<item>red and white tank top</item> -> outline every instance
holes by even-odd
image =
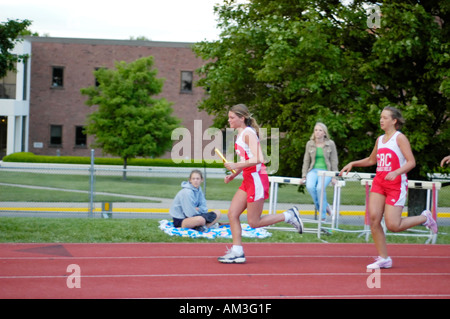
[[[406,159],[401,151],[399,146],[397,142],[397,138],[400,133],[398,130],[386,143],[383,143],[383,139],[385,135],[379,136],[377,144],[377,163],[376,178],[384,183],[393,184],[399,184],[407,182],[407,175],[405,174],[400,175],[393,181],[386,181],[385,176],[389,173],[398,169],[406,164]]]
[[[252,158],[257,155],[252,153],[250,148],[248,144],[244,141],[243,136],[246,131],[250,132],[250,134],[254,134],[258,142],[258,148],[259,146],[259,140],[255,130],[250,127],[246,127],[237,137],[235,144],[235,148],[236,154],[240,157],[241,161],[245,161]],[[248,173],[259,172],[267,175],[266,168],[264,164],[261,163],[250,167],[243,168],[243,174]]]

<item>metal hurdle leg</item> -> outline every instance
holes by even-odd
[[[322,227],[322,219],[321,214],[323,207],[323,201],[325,197],[325,187],[322,187],[320,197],[319,219],[318,236],[319,240],[321,231],[328,229],[332,230],[338,230],[337,222],[339,218],[340,210],[340,201],[341,187],[346,185],[344,181],[338,181],[334,186],[333,205],[332,209],[333,215],[331,218],[331,227]],[[331,177],[336,176],[336,173],[327,171],[328,172],[319,172],[318,174],[322,179],[322,185],[325,185],[325,176]]]
[[[331,222],[331,226],[332,230],[338,228],[338,224],[340,208],[340,196],[341,188],[337,182],[334,186],[334,193],[332,211]]]
[[[436,222],[438,222],[437,215],[437,209],[438,197],[438,193],[436,189],[436,184],[433,184],[431,192],[432,194],[431,198],[432,202],[431,205],[431,209],[432,215]],[[437,240],[437,234],[433,234],[430,229],[431,241],[432,242],[430,243],[435,244]],[[431,190],[427,190],[427,198],[430,191]],[[427,200],[427,206],[429,202]]]
[[[325,175],[324,173],[321,177],[322,187],[321,189],[319,209],[318,216],[318,222],[317,235],[319,239],[321,239],[322,225],[322,216],[323,206],[323,202],[325,195]]]
[[[269,205],[269,214],[276,214],[277,212],[277,201],[278,189],[279,183],[296,184],[300,184],[301,179],[297,178],[280,177],[276,176],[270,176],[269,179],[270,184]],[[263,228],[268,229],[272,229],[290,231],[296,231],[293,227],[288,227],[267,226]]]
[[[338,220],[340,212],[340,202],[341,186],[345,186],[345,182],[341,181],[337,181],[339,182],[334,186],[333,205],[333,214],[331,223],[331,227],[322,227],[322,218],[321,214],[323,207],[323,202],[325,195],[325,187],[322,187],[320,197],[320,204],[318,216],[319,216],[317,223],[318,223],[317,234],[318,238],[321,239],[321,233],[329,230],[333,231],[334,230],[338,230],[338,227],[336,225],[336,221]],[[322,181],[322,185],[325,185],[325,176],[332,177],[337,176],[338,173],[330,171],[319,171],[318,174]]]
[[[368,242],[370,233],[370,224],[369,205],[369,198],[370,188],[369,183],[367,180],[365,183],[365,190],[366,198],[365,205],[366,203],[365,212],[364,232],[366,238],[366,242]]]
[[[334,186],[333,204],[332,207],[331,225],[330,230],[334,231],[335,230],[339,230],[339,220],[340,212],[341,192],[341,188],[346,185],[345,181],[337,181],[337,182]]]
[[[277,193],[278,189],[278,183],[275,181],[271,181],[270,187],[269,202],[269,214],[276,214]]]
[[[348,232],[357,232],[350,230],[343,230],[339,229],[340,204],[341,200],[341,187],[346,186],[346,182],[340,179],[334,186],[333,205],[332,209],[333,213],[331,220],[331,227],[326,227],[322,225],[320,220],[320,230],[326,232],[324,231],[330,230],[331,232],[335,231]],[[322,182],[323,184],[325,176],[332,177],[339,176],[339,172],[327,171],[321,171],[317,174],[323,179]],[[320,196],[321,200],[321,206],[323,201],[325,195],[323,188]],[[354,179],[355,173],[349,173],[350,177]],[[372,174],[362,174],[368,177]]]
[[[367,205],[368,197],[368,191],[369,189],[367,185],[366,192],[366,206],[365,221],[364,230],[347,230],[339,229],[339,225],[340,203],[340,199],[341,187],[346,185],[345,181],[341,179],[335,187],[335,192],[333,202],[333,206],[336,204],[334,208],[334,221],[332,220],[332,225],[330,228],[321,226],[321,228],[325,230],[328,229],[332,231],[337,231],[349,233],[359,233],[359,237],[360,236],[366,235],[367,239],[370,232],[369,226],[368,211],[368,203]],[[364,178],[368,179],[375,177],[375,174],[369,173],[357,173],[351,172],[340,177],[343,179],[349,178],[352,179],[358,179],[360,180]],[[339,172],[327,171],[323,171],[318,173],[320,177],[321,176],[329,176],[334,177],[339,176]]]

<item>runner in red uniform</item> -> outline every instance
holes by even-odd
[[[282,214],[267,215],[261,218],[264,202],[269,197],[269,182],[268,177],[264,163],[264,158],[257,134],[259,128],[256,122],[250,115],[246,106],[241,103],[232,107],[228,114],[230,127],[237,130],[238,134],[235,145],[235,149],[241,160],[236,163],[225,163],[225,167],[229,170],[233,170],[236,172],[226,176],[224,180],[227,184],[243,171],[243,181],[233,198],[228,211],[228,215],[233,241],[233,247],[223,256],[218,258],[219,262],[226,263],[245,263],[246,259],[242,245],[241,232],[240,216],[247,208],[247,216],[248,224],[253,228],[257,228],[267,226],[284,221],[293,225],[300,234],[303,230],[303,225],[298,210],[295,206]]]
[[[377,193],[384,195],[386,199],[385,203],[389,205],[399,206],[403,207],[406,201],[407,187],[408,184],[406,172],[399,175],[393,180],[385,179],[390,172],[394,172],[402,168],[407,162],[398,144],[397,139],[401,133],[397,130],[385,143],[384,141],[387,137],[384,135],[380,136],[377,141],[377,166],[376,175],[373,182],[371,191]]]
[[[254,202],[263,199],[267,199],[269,196],[269,182],[268,177],[264,163],[259,163],[255,165],[243,168],[243,182],[239,188],[247,193],[247,202]],[[258,138],[254,129],[250,127],[246,127],[238,136],[235,145],[236,154],[240,157],[241,162],[249,161],[254,156],[248,144],[244,141],[243,137],[249,137],[252,135],[254,139],[256,139],[259,148],[259,143]]]
[[[366,267],[371,269],[392,267],[392,260],[388,254],[385,235],[381,222],[384,214],[386,226],[390,231],[399,232],[421,224],[425,225],[437,234],[437,225],[430,211],[426,210],[419,216],[402,218],[403,207],[406,199],[407,185],[407,173],[415,167],[415,161],[410,144],[406,136],[398,131],[405,122],[400,113],[395,107],[385,107],[381,114],[380,125],[385,134],[379,137],[370,156],[364,159],[348,163],[341,171],[340,175],[350,171],[354,167],[365,167],[377,164],[376,176],[373,181],[369,201],[370,226],[373,239],[379,255],[374,262]]]

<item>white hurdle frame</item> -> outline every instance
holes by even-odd
[[[375,177],[375,174],[371,173],[363,173],[351,172],[347,173],[343,176],[339,176],[340,172],[330,171],[319,171],[318,174],[319,177],[322,178],[322,183],[326,182],[325,181],[325,177],[339,177],[345,179],[345,178],[350,179],[370,179]],[[333,231],[337,231],[351,233],[360,233],[360,235],[366,234],[366,237],[370,231],[366,229],[366,223],[368,226],[368,204],[366,200],[365,219],[365,225],[363,230],[343,230],[338,228],[339,211],[335,211],[333,216],[335,220],[332,221],[332,228],[322,227],[319,224],[319,228],[325,229],[329,229]],[[322,210],[323,201],[324,195],[324,191],[323,188],[320,197],[320,206],[321,204],[320,210]],[[339,204],[340,202],[340,188],[339,190]],[[318,235],[320,239],[320,232]],[[341,182],[346,182],[342,181],[338,181]]]
[[[427,189],[427,199],[426,208],[432,212],[433,217],[437,222],[437,208],[438,190],[441,189],[441,182],[436,182],[409,180],[408,183],[408,189]],[[370,224],[368,207],[369,189],[376,174],[372,173],[364,173],[350,172],[342,175],[342,178],[361,178],[361,185],[365,186],[366,190],[366,197],[365,222],[364,229],[361,233],[366,234],[366,241],[368,241],[368,237],[370,233]],[[437,234],[433,234],[431,230],[425,231],[411,229],[401,233],[388,233],[384,224],[385,235],[407,236],[424,237],[428,238],[426,242],[435,244],[437,239]],[[339,176],[339,172],[327,171],[319,171],[318,175],[322,177],[322,182],[324,182],[325,176],[329,176],[334,177]],[[320,198],[323,199],[323,191]],[[430,191],[431,193],[431,202],[430,199]],[[320,203],[322,204],[322,199]]]
[[[275,176],[269,176],[270,187],[269,202],[269,214],[276,214],[277,210],[278,188],[279,184],[284,184],[301,185],[305,182],[300,178],[287,177]],[[333,206],[332,207],[333,212],[331,225],[332,223],[332,229],[333,229],[339,215],[340,207],[340,201],[341,187],[345,186],[345,181],[338,181],[334,186]],[[305,220],[309,223],[317,223],[318,225],[317,229],[315,228],[304,228],[303,232],[313,233],[317,233],[319,240],[321,233],[322,229],[321,224],[322,222],[320,217],[316,220],[306,219],[302,217],[302,220]],[[264,228],[271,229],[284,230],[291,231],[295,231],[295,229],[291,227],[284,227],[270,226]],[[322,189],[321,199],[324,195],[324,190]],[[321,206],[319,213],[320,213],[322,208]]]
[[[438,222],[437,216],[438,200],[438,190],[440,190],[442,185],[441,182],[437,182],[421,181],[410,180],[408,183],[408,189],[427,189],[427,194],[426,209],[431,211],[433,218]],[[384,221],[382,222],[383,228],[386,235],[395,236],[404,236],[423,237],[427,238],[426,244],[430,243],[435,244],[437,239],[437,234],[433,234],[431,230],[427,231],[417,230],[413,229],[409,229],[404,232],[398,233],[388,232],[386,227]],[[373,180],[363,179],[360,184],[366,187],[366,206],[367,208],[368,198],[368,189],[372,184]],[[366,208],[366,216],[365,228],[366,230],[366,223],[369,229],[370,229],[368,218],[368,209]],[[366,236],[366,242],[368,239],[368,233]]]
[[[364,230],[342,230],[337,227],[340,210],[340,204],[341,188],[346,185],[345,181],[340,180],[334,185],[333,208],[332,206],[333,213],[332,218],[331,227],[322,227],[322,220],[320,217],[316,220],[301,218],[309,223],[318,223],[317,229],[313,228],[305,228],[303,232],[317,233],[318,238],[321,239],[321,231],[328,229],[334,231],[351,232],[355,232],[366,236],[366,242],[370,234],[370,223],[368,207],[368,203],[370,188],[372,181],[376,174],[370,173],[348,172],[339,177],[339,172],[331,171],[319,171],[318,174],[324,184],[325,176],[334,177],[358,179],[361,181],[361,185],[365,186],[365,209]],[[433,217],[437,222],[438,192],[442,186],[441,182],[417,181],[411,179],[408,183],[408,189],[427,189],[427,199],[426,208],[432,212]],[[270,176],[269,214],[276,214],[276,210],[278,194],[278,184],[288,184],[299,185],[303,184],[303,180],[298,178],[274,176]],[[388,233],[383,221],[383,225],[386,235],[425,237],[427,238],[426,244],[430,243],[435,244],[437,239],[437,234],[434,234],[430,231],[415,230],[411,229],[401,233]],[[323,187],[320,196],[320,204],[319,213],[322,211],[323,199],[325,195],[325,191]],[[265,228],[292,231],[296,231],[291,227],[267,227]]]

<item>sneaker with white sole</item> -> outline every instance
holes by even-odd
[[[374,269],[387,268],[391,268],[393,263],[391,257],[383,258],[379,256],[375,259],[375,262],[371,264],[367,265],[367,269]]]
[[[287,211],[290,212],[292,216],[288,222],[290,224],[294,226],[297,230],[299,234],[302,234],[303,232],[303,227],[304,229],[303,223],[300,217],[300,214],[297,207],[295,206],[294,206]]]
[[[244,252],[240,255],[235,252],[231,249],[229,249],[225,255],[221,257],[218,258],[218,261],[222,263],[233,264],[231,263],[241,264],[246,262],[245,256]]]
[[[420,214],[427,218],[426,222],[422,224],[425,226],[429,229],[435,234],[439,233],[438,232],[438,227],[436,222],[433,218],[432,214],[429,210],[425,210]]]

